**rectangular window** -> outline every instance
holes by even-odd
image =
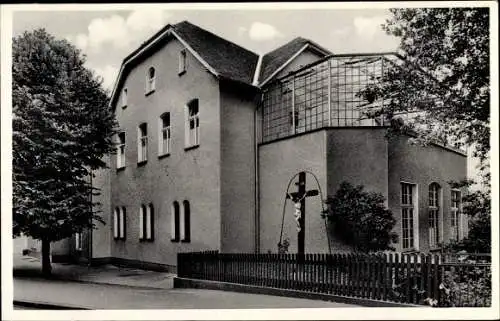
[[[463,225],[462,215],[460,210],[461,206],[461,195],[460,191],[456,190],[452,190],[451,193],[450,223],[451,229],[451,239],[456,240],[460,240],[463,234],[463,228],[461,228]]]
[[[171,139],[171,132],[170,113],[167,112],[160,117],[160,122],[159,145],[159,154],[160,156],[169,154],[170,153]]]
[[[183,74],[186,70],[186,58],[187,56],[186,49],[184,49],[180,51],[179,56],[179,69],[178,71],[179,75]]]
[[[199,145],[200,134],[199,111],[199,103],[198,99],[192,99],[188,104],[186,110],[186,126],[185,124],[186,132],[186,147],[196,146]]]
[[[119,169],[125,167],[125,132],[122,132],[118,134],[117,156],[117,169]]]
[[[148,144],[147,129],[147,125],[148,124],[144,123],[139,126],[138,131],[138,163],[141,163],[147,161],[147,154],[148,148],[147,150]]]
[[[414,215],[415,208],[414,207],[414,193],[415,185],[405,183],[401,183],[401,199],[402,221],[402,246],[403,250],[414,249],[415,246],[414,241],[415,236]]]

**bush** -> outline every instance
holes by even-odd
[[[328,207],[324,214],[333,225],[333,232],[340,240],[349,245],[353,246],[356,251],[367,252],[371,252],[387,250],[394,250],[389,244],[397,242],[397,234],[392,231],[396,221],[391,211],[385,207],[384,203],[385,199],[382,194],[364,191],[362,185],[354,186],[347,182],[342,182],[338,190],[334,196],[329,196],[325,202]]]

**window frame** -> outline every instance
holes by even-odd
[[[122,207],[116,206],[113,212],[113,236],[115,240],[125,240],[126,232],[126,209],[123,205]]]
[[[150,242],[154,241],[154,208],[152,203],[148,204],[149,205],[141,204],[139,211],[139,240],[142,242],[146,241]]]
[[[147,69],[146,76],[146,90],[145,95],[148,95],[154,92],[156,88],[156,69],[152,66],[151,66]],[[151,71],[153,75],[152,77],[151,75]]]
[[[187,50],[188,49],[184,48],[179,51],[178,71],[178,75],[180,76],[187,72]]]
[[[124,169],[126,166],[126,159],[125,155],[126,147],[126,131],[122,131],[117,134],[117,146],[116,165],[116,169],[119,170]],[[122,141],[122,137],[123,135],[123,139]]]
[[[148,158],[148,127],[146,122],[142,122],[144,123],[139,124],[138,128],[137,143],[137,164],[139,165],[144,164],[147,162]]]
[[[158,148],[158,157],[162,157],[170,155],[171,151],[172,137],[172,133],[171,116],[170,112],[166,112],[161,115],[159,119]],[[168,126],[165,126],[165,117],[168,117]],[[167,149],[165,152],[165,144]],[[164,137],[167,136],[167,138]]]
[[[441,187],[437,182],[433,182],[429,185],[428,190],[429,194],[428,195],[428,222],[429,244],[429,249],[434,249],[438,248],[440,243],[442,239],[441,226],[442,219],[441,218],[441,210],[442,206],[441,195]]]
[[[450,239],[452,240],[459,241],[464,238],[468,235],[468,217],[463,213],[462,208],[462,191],[459,189],[452,189],[450,193],[450,200],[451,198],[450,206],[450,228],[451,232]],[[456,199],[454,196],[455,193],[458,197]]]
[[[75,250],[78,251],[82,251],[83,249],[82,245],[83,241],[83,239],[82,232],[76,232],[75,235]]]
[[[201,133],[200,126],[200,106],[198,98],[193,98],[186,104],[185,109],[185,150],[186,150],[198,147],[200,144],[200,131]],[[191,111],[196,105],[197,112],[192,114]],[[191,126],[192,122],[194,124],[192,129]],[[192,138],[194,134],[194,139]]]
[[[128,90],[126,86],[122,91],[121,104],[122,109],[125,109],[127,107],[128,103]]]
[[[400,183],[400,197],[401,219],[401,241],[402,239],[401,245],[402,251],[417,251],[419,247],[418,240],[419,239],[418,232],[418,184],[402,181]],[[411,191],[405,193],[403,186],[409,187]],[[405,215],[407,221],[406,225],[411,225],[411,229],[407,227],[405,232]],[[405,240],[408,240],[407,246],[405,248]],[[408,234],[408,237],[405,237],[405,234]],[[405,200],[405,195],[407,195]]]
[[[190,203],[187,199],[182,202],[182,208],[180,222],[180,236],[181,242],[188,243],[191,241],[191,208]]]
[[[171,212],[171,242],[179,242],[180,240],[180,206],[179,202],[175,201],[172,203]]]

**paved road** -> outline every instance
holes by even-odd
[[[74,306],[97,309],[186,309],[195,308],[199,309],[264,308],[323,308],[346,307],[357,307],[352,305],[315,300],[301,299],[264,295],[210,290],[188,289],[140,289],[129,287],[111,285],[80,283],[64,281],[53,281],[33,279],[14,278],[14,299],[21,301],[31,301]]]

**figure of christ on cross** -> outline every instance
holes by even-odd
[[[305,201],[306,197],[315,196],[319,195],[317,189],[306,191],[306,172],[300,172],[298,176],[298,182],[294,183],[298,186],[298,191],[291,193],[287,193],[286,198],[291,199],[294,204],[294,215],[297,222],[298,240],[298,254],[304,254],[305,250]]]

